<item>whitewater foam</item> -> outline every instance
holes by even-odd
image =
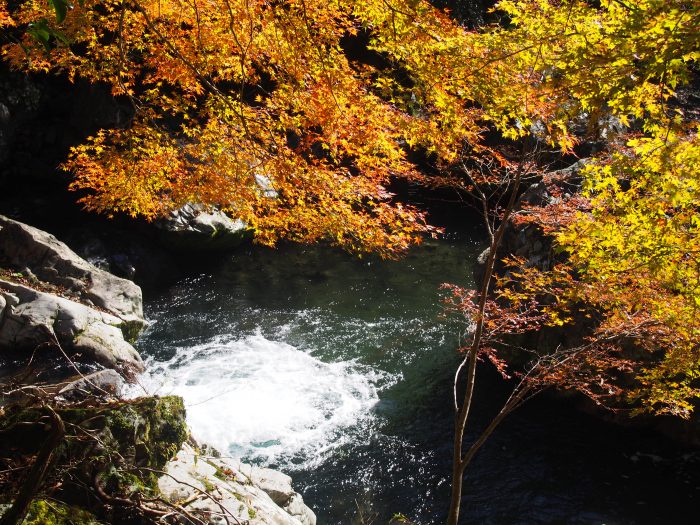
[[[258,333],[246,337],[218,336],[200,344],[177,348],[172,358],[166,361],[148,360],[148,371],[140,382],[150,393],[179,395],[185,400],[188,422],[198,438],[231,455],[264,464],[285,464],[286,468],[301,467],[306,468],[321,461],[327,454],[357,433],[369,431],[373,420],[372,408],[378,401],[378,389],[393,382],[389,375],[351,361],[324,363],[309,353],[283,342],[271,340]]]

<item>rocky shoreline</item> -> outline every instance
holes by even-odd
[[[29,506],[25,523],[70,523],[80,525],[99,523],[146,523],[149,517],[167,515],[170,523],[316,525],[315,514],[292,487],[291,478],[277,471],[246,465],[194,440],[187,427],[182,399],[175,397],[148,397],[128,400],[121,397],[123,382],[133,382],[145,366],[133,344],[147,323],[143,315],[141,289],[134,283],[90,264],[51,234],[0,215],[0,350],[4,360],[1,437],[10,453],[5,466],[25,470],[28,456],[39,458],[52,432],[49,411],[62,428],[60,442],[51,453],[51,467]],[[168,235],[186,232],[188,241],[199,235],[230,246],[235,238],[240,243],[244,234],[241,224],[220,222],[214,213],[186,210],[170,222],[176,225]],[[15,493],[27,487],[21,479],[0,478],[0,500],[9,510]],[[66,431],[68,425],[78,433]]]

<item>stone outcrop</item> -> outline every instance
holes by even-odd
[[[311,509],[305,505],[302,496],[295,491],[292,487],[292,478],[281,472],[271,469],[256,467],[244,464],[240,464],[240,470],[253,484],[261,489],[279,506],[289,514],[297,519],[304,525],[315,525],[316,521],[315,515]]]
[[[132,282],[115,276],[88,263],[51,234],[0,215],[0,266],[15,269],[31,280],[36,280],[60,287],[69,295],[88,306],[93,306],[106,311],[120,319],[119,325],[127,339],[134,340],[145,324],[142,307],[142,296],[140,288]]]
[[[33,457],[46,441],[49,413],[54,413],[71,432],[66,433],[62,446],[56,449],[52,465],[43,482],[53,506],[47,510],[38,498],[29,512],[32,525],[46,523],[92,525],[99,523],[130,523],[134,525],[153,523],[152,517],[168,514],[168,523],[187,525],[198,523],[210,525],[316,525],[315,515],[292,488],[290,477],[272,470],[253,467],[222,457],[210,447],[197,445],[188,437],[183,400],[177,396],[141,398],[93,404],[67,404],[60,402],[50,410],[43,406],[10,406],[0,420],[0,449],[7,451],[0,460],[2,468],[25,468],[27,457]],[[0,502],[11,501],[25,477],[5,476],[0,481]],[[110,373],[101,373],[104,377],[88,376],[63,390],[83,389],[87,382],[111,382]]]
[[[161,241],[170,248],[183,251],[191,250],[224,251],[235,248],[251,237],[250,231],[247,224],[240,220],[234,220],[218,209],[208,209],[203,206],[195,204],[188,204],[171,213],[168,217],[157,222],[157,226],[161,232]]]
[[[123,379],[117,372],[111,369],[104,369],[84,376],[67,384],[61,388],[57,395],[63,400],[68,401],[80,401],[91,396],[109,399],[115,399],[120,397],[123,385]]]
[[[47,435],[60,429],[55,421],[60,421],[66,430],[61,445],[54,448],[51,464],[45,475],[43,486],[50,500],[98,513],[100,523],[127,523],[135,525],[153,523],[151,519],[137,520],[138,514],[133,512],[136,503],[127,499],[137,492],[146,496],[157,495],[157,477],[154,472],[160,472],[188,437],[182,398],[167,396],[162,398],[150,397],[99,405],[57,405],[50,409],[45,406],[7,406],[4,417],[0,419],[0,449],[3,453],[0,463],[3,468],[16,468],[20,471],[26,469],[26,458],[35,457],[47,441]],[[26,476],[4,476],[0,481],[0,501],[13,500]],[[82,524],[80,519],[69,523]]]
[[[66,353],[116,370],[129,379],[144,369],[142,360],[137,352],[124,338],[122,330],[124,320],[109,313],[97,310],[80,303],[54,295],[38,291],[26,286],[0,280],[0,308],[2,312],[0,319],[0,349],[30,352],[37,348],[45,345],[51,347],[58,343]]]
[[[206,523],[213,525],[225,525],[228,519],[230,523],[247,523],[251,525],[315,525],[316,518],[313,512],[305,505],[301,496],[292,489],[290,477],[273,470],[258,468],[218,456],[215,452],[210,455],[201,454],[193,445],[185,443],[176,458],[167,464],[165,470],[167,474],[159,478],[158,485],[162,496],[173,502],[188,502],[185,508]]]

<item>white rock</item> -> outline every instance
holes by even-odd
[[[131,281],[117,277],[88,263],[51,234],[0,215],[0,263],[22,270],[44,282],[64,287],[83,301],[88,302],[113,314],[122,320],[121,327],[127,339],[134,340],[146,323],[143,316],[141,289]]]
[[[293,490],[291,477],[281,472],[270,469],[257,467],[241,464],[241,472],[249,478],[251,482],[266,492],[278,505],[283,506],[287,504],[290,499],[296,492]]]
[[[79,353],[104,366],[118,371],[128,378],[144,369],[143,363],[138,353],[124,338],[121,328],[125,321],[106,312],[101,312],[79,303],[21,285],[0,280],[0,294],[6,303],[0,323],[0,348],[32,351],[40,345],[54,345],[56,340],[68,355]]]
[[[212,525],[222,525],[226,523],[224,516],[228,516],[231,523],[247,523],[251,525],[315,525],[316,519],[312,511],[304,505],[300,495],[291,489],[291,479],[286,475],[267,469],[259,469],[228,459],[211,456],[201,456],[188,444],[184,444],[176,459],[168,463],[165,470],[168,475],[161,477],[158,482],[162,495],[170,501],[181,505],[188,511]],[[285,507],[278,504],[256,480],[275,490],[278,497],[285,493]]]

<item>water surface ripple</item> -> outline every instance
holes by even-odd
[[[275,250],[252,248],[216,262],[206,274],[185,280],[145,302],[147,314],[152,323],[138,345],[150,368],[141,383],[148,391],[183,395],[194,434],[230,455],[287,471],[323,525],[369,522],[385,523],[397,512],[426,525],[444,521],[451,453],[451,379],[458,357],[455,353],[460,326],[442,320],[438,289],[441,282],[470,284],[471,265],[480,247],[472,240],[430,241],[399,262],[355,258],[324,248],[285,247]],[[510,525],[555,523],[623,525],[638,524],[693,523],[700,489],[699,455],[680,450],[651,433],[614,427],[575,411],[563,401],[543,397],[520,409],[497,432],[468,471],[463,508],[464,523]],[[490,369],[482,369],[471,425],[476,428],[486,424],[508,389]]]

